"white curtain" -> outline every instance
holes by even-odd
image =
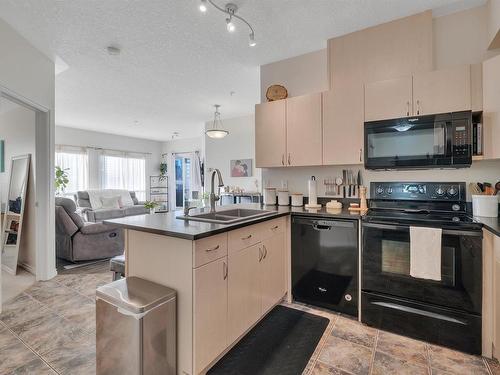
[[[100,158],[100,163],[101,189],[126,189],[131,191],[135,191],[139,200],[146,200],[146,159],[145,155],[141,154],[124,153],[111,151],[102,151]]]
[[[64,192],[64,195],[71,197],[78,191],[89,189],[89,164],[87,152],[85,148],[66,146],[60,146],[56,146],[55,165],[65,170],[68,175],[69,182]]]
[[[194,191],[198,191],[201,196],[202,189],[200,163],[201,165],[201,163],[199,155],[199,152],[193,152],[195,153],[191,153],[191,174],[192,178],[191,185],[191,190]]]

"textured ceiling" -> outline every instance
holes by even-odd
[[[259,101],[259,65],[324,48],[329,38],[425,10],[447,7],[454,10],[485,2],[481,0],[317,0],[233,0],[240,8],[239,13],[254,25],[258,47],[248,48],[248,30],[238,22],[235,34],[226,33],[224,16],[211,7],[205,15],[198,11],[199,0],[0,0],[0,16],[49,57],[57,61],[58,68],[64,70],[56,77],[56,124],[61,125],[158,140],[169,140],[173,132],[179,132],[181,137],[200,136],[203,123],[212,117],[212,104],[221,103],[222,119],[251,114],[255,103]],[[122,47],[121,56],[109,56],[105,49],[111,42]],[[223,1],[215,0],[218,4],[223,5]]]

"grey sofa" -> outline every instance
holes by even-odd
[[[56,253],[57,257],[73,262],[111,258],[124,253],[124,233],[122,229],[115,226],[101,223],[84,223],[83,219],[76,212],[76,206],[74,201],[67,198],[55,197],[56,215]]]
[[[122,208],[112,209],[103,209],[93,210],[90,201],[88,191],[78,191],[75,198],[80,211],[86,218],[87,221],[92,222],[99,222],[105,220],[129,216],[140,215],[149,213],[148,209],[144,207],[144,202],[139,202],[134,191],[129,192],[135,205]]]

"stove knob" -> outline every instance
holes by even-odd
[[[445,194],[445,193],[444,189],[440,186],[435,190],[437,191],[435,191],[438,196],[441,196]]]
[[[447,191],[447,193],[448,195],[453,197],[453,196],[457,195],[458,191],[456,187],[455,186],[451,186]]]
[[[389,195],[393,193],[393,188],[391,187],[389,187],[386,189],[386,193],[389,194]]]
[[[452,210],[455,211],[459,211],[460,209],[460,205],[456,204],[453,204],[452,206]]]
[[[378,186],[376,189],[376,193],[379,194],[383,194],[384,190],[382,186]]]
[[[419,193],[421,194],[425,194],[425,186],[423,185],[419,185],[418,188]]]

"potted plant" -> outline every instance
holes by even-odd
[[[155,208],[159,205],[157,202],[153,201],[147,201],[144,203],[144,207],[148,209],[149,209],[151,215],[152,214],[155,212]]]
[[[63,169],[59,166],[55,166],[55,183],[56,195],[62,195],[64,192],[69,182],[68,172],[69,168]]]
[[[160,180],[164,180],[167,175],[168,170],[167,169],[167,163],[163,162],[161,163],[160,164]]]

